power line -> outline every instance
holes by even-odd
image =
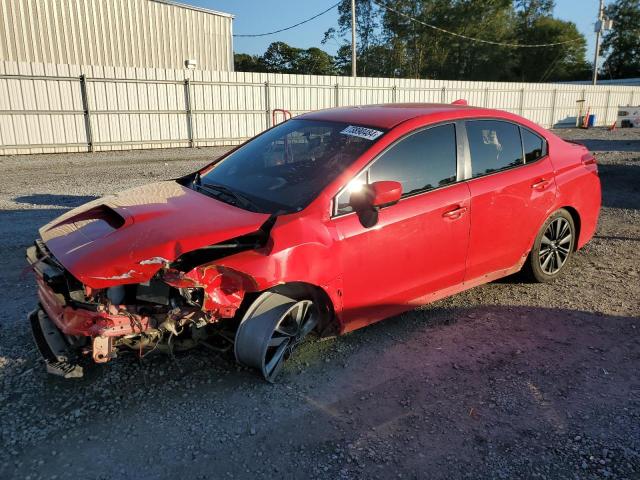
[[[307,19],[293,25],[275,31],[257,34],[234,34],[233,37],[259,37],[266,36],[278,33],[292,29],[309,22],[325,14],[338,6],[342,2],[340,1],[323,11]]]
[[[554,70],[557,65],[566,55],[567,52],[561,50],[559,54],[552,63],[548,67],[539,81],[539,83],[546,82],[549,77]]]
[[[542,44],[520,44],[500,42],[471,37],[444,29],[430,24],[395,9],[387,5],[381,3],[376,0],[371,0],[377,5],[382,8],[386,9],[412,21],[419,23],[427,27],[449,35],[455,36],[467,40],[493,45],[517,48],[535,48],[555,46],[581,41],[583,38],[577,38],[561,42]]]

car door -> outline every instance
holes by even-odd
[[[552,164],[546,152],[546,142],[537,134],[510,122],[494,120],[470,120],[465,123],[470,156],[472,177],[468,182],[471,195],[471,218],[469,250],[465,280],[469,281],[487,275],[513,269],[525,258],[536,234],[546,218],[555,201],[556,189]],[[523,137],[528,151],[523,149]]]
[[[343,304],[343,321],[346,325],[345,330],[351,330],[410,308],[413,301],[429,292],[439,290],[463,281],[469,229],[469,191],[466,183],[462,181],[462,174],[457,161],[459,148],[456,139],[456,124],[450,123],[420,130],[402,138],[387,149],[353,180],[335,200],[333,223],[338,233],[342,266]],[[403,185],[403,196],[399,202],[379,210],[377,223],[369,227],[364,227],[358,215],[350,210],[348,200],[351,188],[363,183],[370,183],[391,179]]]

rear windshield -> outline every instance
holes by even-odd
[[[383,135],[384,130],[335,122],[294,119],[281,124],[252,140],[220,161],[198,179],[203,188],[198,191],[211,192],[210,186],[217,186],[228,193],[216,197],[245,208],[272,214],[290,213],[303,209],[331,182]],[[248,200],[241,202],[237,198]]]

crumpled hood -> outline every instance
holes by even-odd
[[[219,201],[185,187],[174,181],[168,181],[147,185],[95,200],[64,214],[40,229],[40,235],[55,258],[80,281],[93,288],[102,288],[114,285],[147,281],[162,267],[163,263],[173,261],[183,253],[257,231],[268,218],[268,214],[250,212]]]

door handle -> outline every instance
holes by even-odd
[[[443,217],[446,218],[452,219],[456,219],[462,216],[467,211],[467,207],[458,207],[454,209],[443,213]]]
[[[531,185],[531,188],[535,190],[543,190],[549,186],[550,182],[547,180],[543,178],[544,179],[541,179],[537,182]]]

